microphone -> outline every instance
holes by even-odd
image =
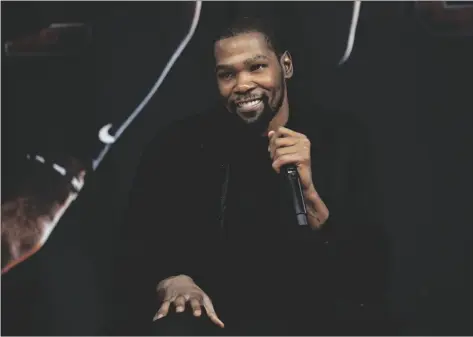
[[[296,166],[290,164],[283,166],[281,171],[287,183],[287,187],[291,196],[297,221],[299,226],[307,226],[308,224],[307,214],[306,207],[299,176]]]

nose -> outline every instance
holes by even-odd
[[[256,86],[254,82],[252,81],[250,76],[244,73],[240,73],[237,78],[236,84],[234,90],[235,93],[239,94],[243,94],[254,89]]]

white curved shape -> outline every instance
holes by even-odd
[[[52,164],[53,169],[62,175],[65,176],[67,172],[65,168],[55,163]]]
[[[354,45],[356,33],[356,31],[359,19],[359,15],[361,8],[361,1],[356,0],[354,2],[351,22],[348,37],[346,49],[344,54],[339,63],[339,65],[341,65],[346,62],[349,58],[352,52]]]
[[[112,125],[111,123],[102,127],[99,131],[98,136],[100,141],[105,144],[111,144],[115,142],[116,138],[111,135],[110,136],[109,130],[111,129]]]
[[[73,179],[72,177],[71,183],[73,186],[77,191],[78,193],[83,188],[84,184],[84,180],[81,176],[81,178],[74,177]]]
[[[170,59],[167,63],[163,71],[149,92],[143,100],[119,128],[113,137],[115,142],[139,114],[159,88],[169,72],[193,36],[199,22],[201,9],[202,5],[202,1],[196,1],[193,19],[189,31],[172,55]],[[92,167],[94,172],[100,164],[106,154],[110,150],[111,143],[106,143],[106,145],[95,160],[93,160]]]
[[[37,155],[35,157],[36,160],[44,164],[45,162],[45,161],[44,157]]]

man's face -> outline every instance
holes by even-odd
[[[251,124],[264,120],[268,123],[278,111],[283,103],[285,91],[285,81],[281,64],[274,51],[269,48],[263,34],[256,32],[251,32],[220,40],[216,42],[214,51],[216,62],[216,72],[219,91],[226,107],[230,112],[235,113],[247,124]]]

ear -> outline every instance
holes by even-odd
[[[280,63],[283,70],[284,78],[286,79],[290,79],[293,75],[294,70],[293,69],[293,65],[292,58],[289,52],[287,51],[285,51],[281,57],[280,59]]]

